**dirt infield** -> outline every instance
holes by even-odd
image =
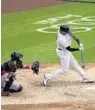
[[[95,83],[91,84],[82,84],[81,79],[77,73],[72,70],[65,74],[64,75],[62,74],[58,77],[49,81],[48,83],[48,87],[44,87],[43,84],[43,77],[45,73],[49,73],[54,71],[58,69],[60,66],[61,65],[57,64],[51,63],[53,64],[41,64],[40,73],[38,76],[34,74],[33,74],[31,70],[18,70],[16,74],[17,74],[17,82],[19,82],[24,88],[22,92],[20,93],[15,93],[8,97],[1,97],[2,110],[95,110],[95,88]],[[1,0],[2,6],[2,13],[8,13],[31,9],[35,8],[44,7],[51,5],[53,5],[63,3],[63,1],[59,0]],[[87,72],[88,76],[91,76],[95,81],[95,64],[87,64],[85,70]],[[94,88],[94,89],[90,89],[93,88]]]
[[[28,10],[36,8],[44,7],[52,5],[60,4],[64,2],[61,0],[1,0],[1,9],[2,13],[8,13],[20,11],[24,10]]]
[[[4,106],[2,110],[95,110],[95,106],[93,102],[93,104],[89,102],[85,102],[85,103],[81,101],[78,101],[78,104],[76,101],[70,102],[71,101],[67,102],[65,100],[65,104],[64,102],[54,103],[50,103],[36,104],[25,104],[27,105],[23,104],[15,105],[16,106],[12,105],[8,105]]]
[[[16,74],[17,74],[17,80],[24,88],[22,92],[23,93],[15,93],[8,97],[2,97],[1,104],[2,102],[2,110],[42,110],[95,110],[95,83],[91,84],[84,84],[80,81],[82,81],[80,77],[75,71],[71,70],[68,73],[62,74],[58,77],[53,79],[48,82],[48,87],[44,87],[43,84],[43,77],[45,73],[50,73],[57,70],[60,66],[60,64],[41,64],[40,70],[40,74],[38,76],[34,74],[33,74],[31,70],[18,70]],[[85,70],[90,77],[95,80],[95,64],[87,64]]]

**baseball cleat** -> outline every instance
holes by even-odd
[[[46,86],[48,81],[47,77],[44,75],[43,85]]]
[[[84,79],[83,79],[82,83],[93,83],[94,81],[90,79],[86,78]]]

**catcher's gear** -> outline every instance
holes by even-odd
[[[68,25],[61,25],[60,28],[61,33],[62,31],[68,33],[70,30]]]
[[[31,68],[33,71],[33,73],[38,74],[39,72],[39,68],[40,64],[39,61],[35,61],[35,63],[34,61],[31,67]]]
[[[20,60],[19,60],[16,62],[17,68],[23,68],[23,62]]]
[[[17,68],[22,68],[23,67],[23,63],[21,59],[23,56],[22,54],[17,52],[13,52],[12,54],[11,52],[11,60],[16,61],[16,64]]]
[[[17,68],[15,63],[13,62],[15,61],[10,60],[6,62],[1,65],[1,73],[4,71],[11,72],[15,72]]]
[[[2,91],[1,94],[1,96],[10,96],[10,91]]]
[[[1,94],[3,96],[9,96],[10,94],[10,88],[12,84],[15,79],[15,73],[13,72],[8,73],[8,76],[7,76],[3,85],[1,89],[2,89]]]
[[[17,61],[24,56],[22,54],[17,52],[13,52],[12,54],[11,52],[11,58],[13,61]]]

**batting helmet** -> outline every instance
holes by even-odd
[[[69,31],[70,30],[68,25],[61,25],[60,28],[61,33],[62,31],[68,33]]]
[[[17,52],[13,52],[12,54],[11,52],[11,59],[15,61],[16,60],[17,61],[24,56],[22,54]]]

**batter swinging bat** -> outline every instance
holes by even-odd
[[[83,56],[83,52],[81,52],[81,67],[84,68],[85,68],[85,64]]]

